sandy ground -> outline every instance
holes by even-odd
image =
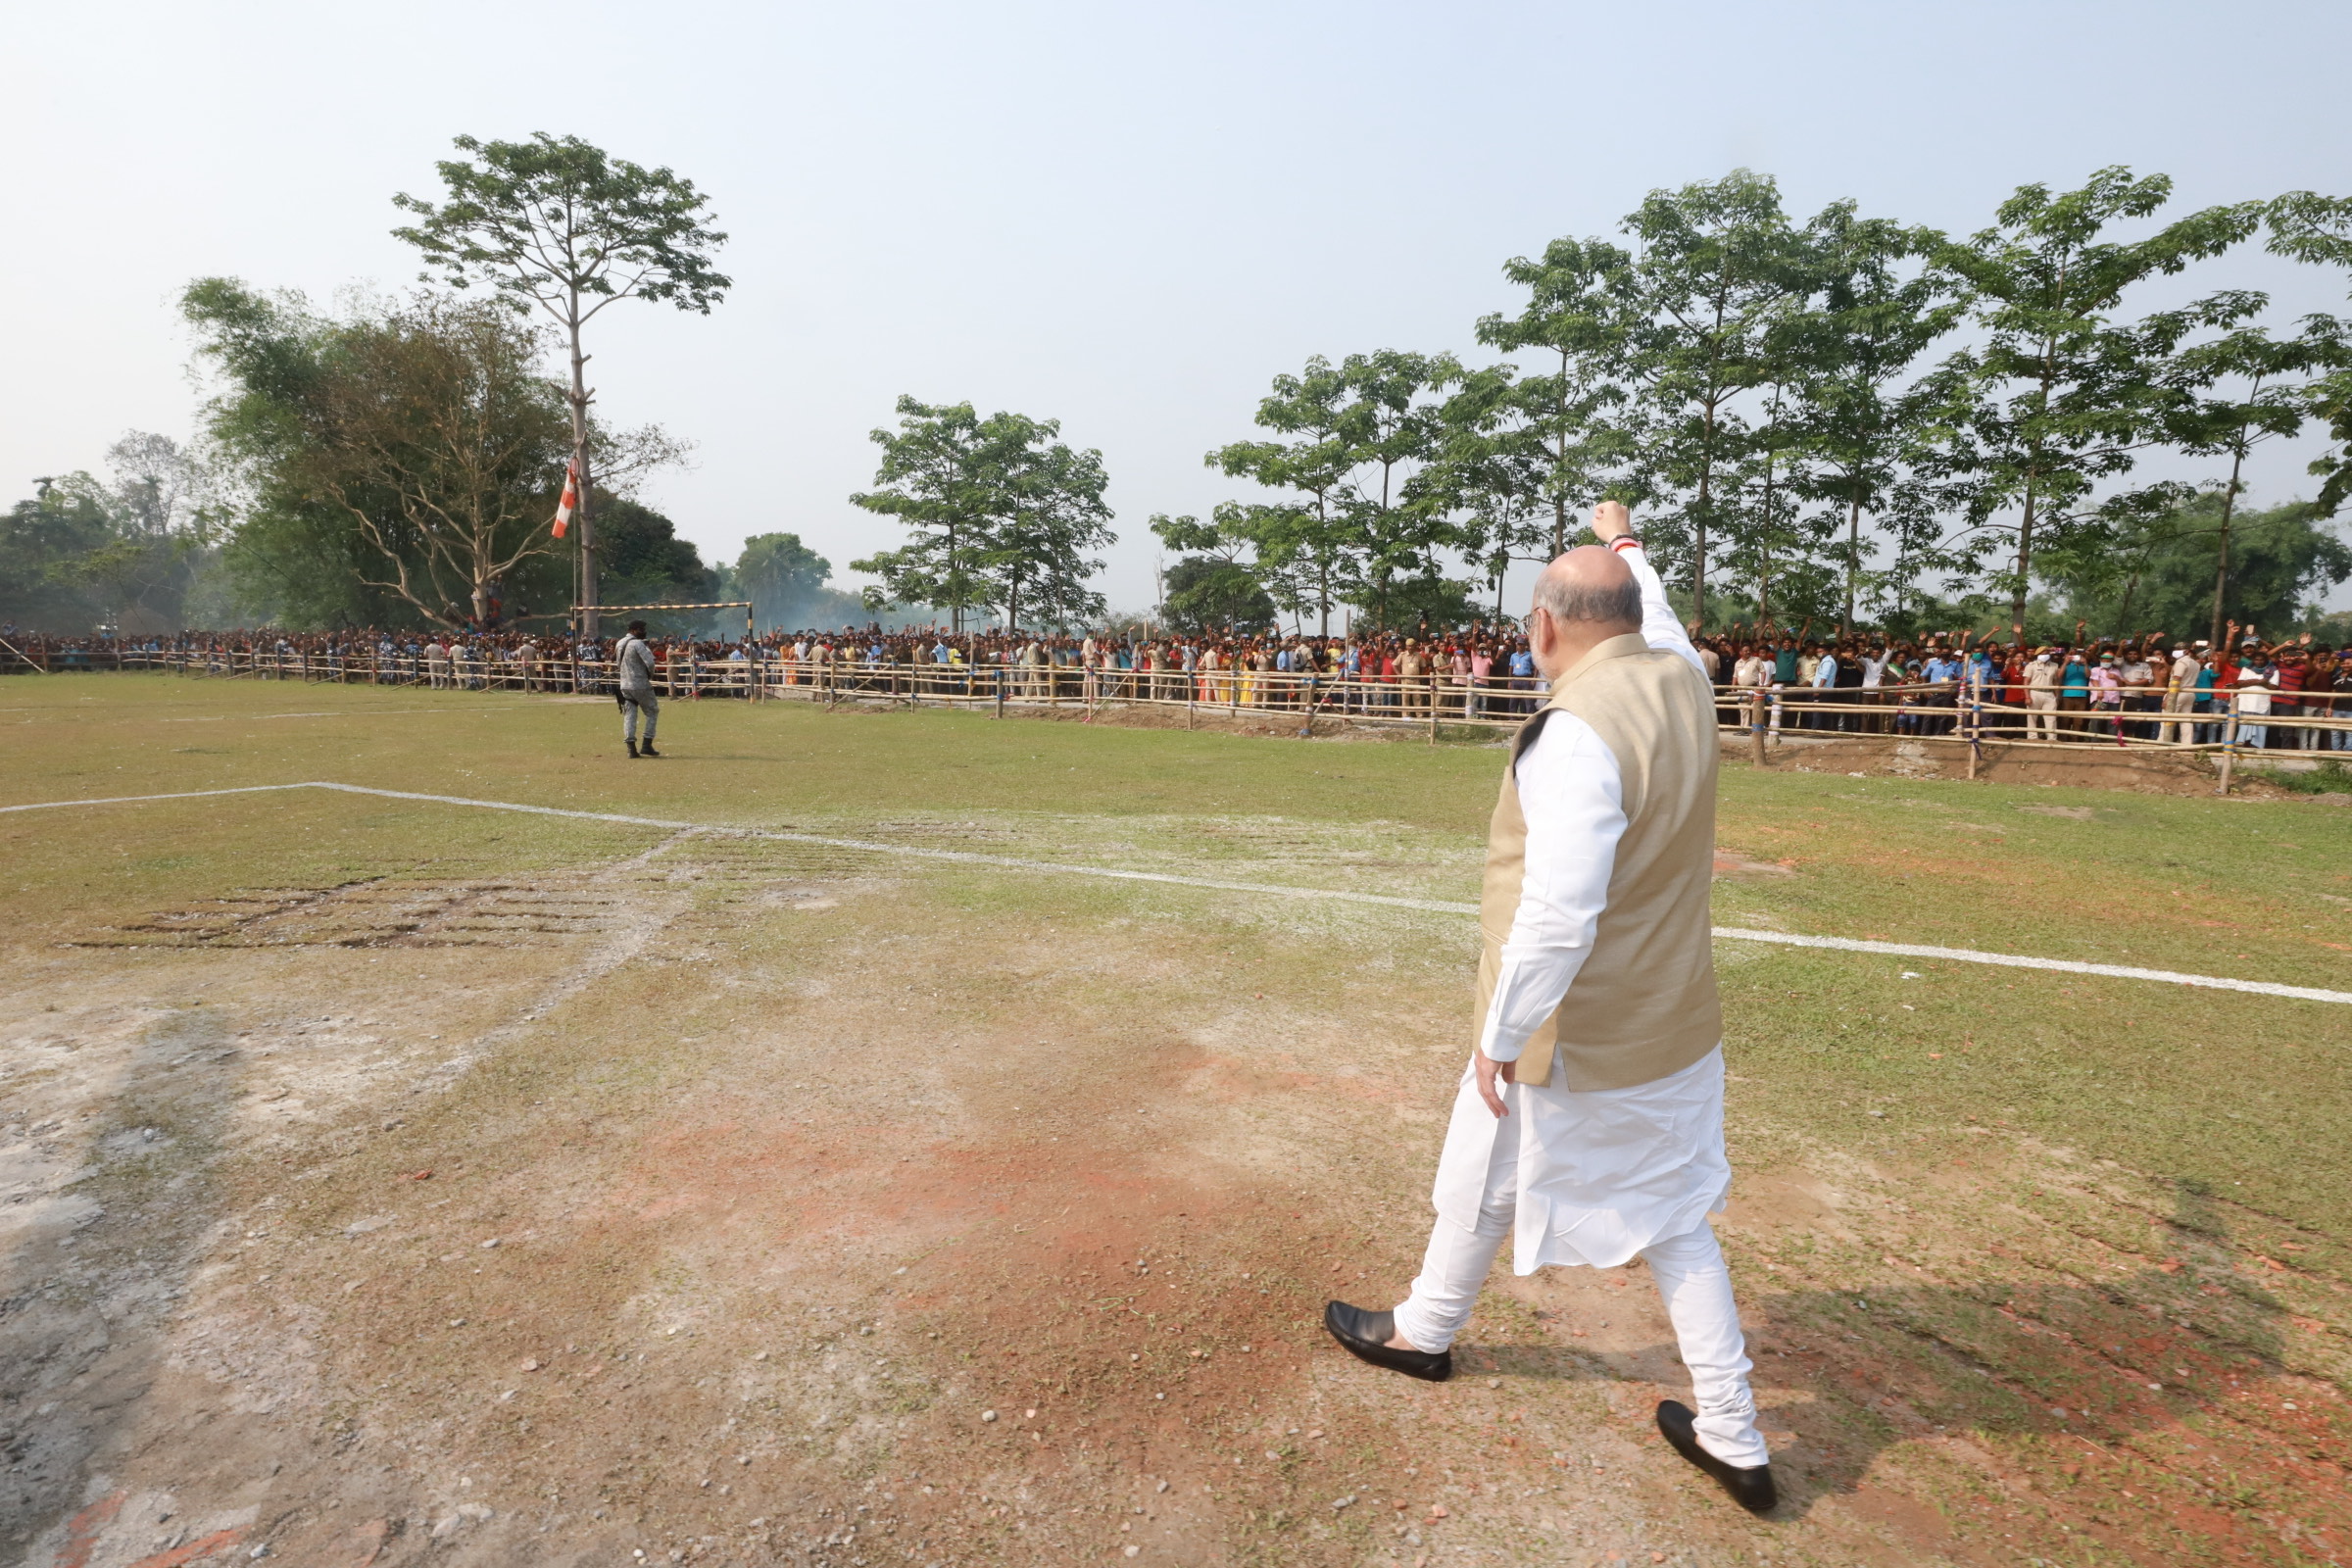
[[[697,834],[649,834],[601,859],[526,876],[368,878],[331,887],[259,889],[17,932],[0,991],[0,1553],[39,1568],[162,1568],[268,1557],[329,1568],[416,1563],[1919,1563],[2331,1561],[2352,1518],[2343,1476],[2345,1287],[2293,1232],[2234,1205],[1982,1123],[1933,1147],[1827,1150],[1748,1112],[1734,1061],[1735,1206],[1723,1225],[1746,1303],[1785,1508],[1751,1521],[1661,1446],[1650,1411],[1684,1387],[1660,1307],[1641,1268],[1495,1278],[1451,1385],[1415,1385],[1340,1356],[1316,1326],[1326,1297],[1393,1301],[1415,1264],[1464,1012],[1460,923],[1388,910],[1253,911],[1191,890],[1010,879]],[[1773,877],[1775,863],[1729,856],[1726,875]]]

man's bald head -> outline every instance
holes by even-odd
[[[1551,561],[1538,579],[1533,596],[1535,605],[1544,610],[1564,631],[1605,630],[1606,635],[1638,631],[1642,620],[1642,594],[1629,566],[1614,551],[1598,546],[1583,546],[1571,550]]]

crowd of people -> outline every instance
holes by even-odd
[[[1937,638],[1922,645],[1868,639],[1810,642],[1785,637],[1715,643],[1703,653],[1749,723],[1822,731],[2001,737],[2046,743],[2142,741],[2288,750],[2352,751],[2352,730],[2335,726],[2352,717],[2352,645],[2334,649],[2305,633],[2290,641],[2269,644],[2231,624],[2222,643],[2154,634],[2040,645]]]
[[[2159,742],[2297,750],[2352,750],[2352,653],[2310,638],[2266,643],[2232,624],[2222,643],[2151,635],[2031,646],[1957,635],[1901,640],[1867,634],[1825,639],[1734,630],[1693,640],[1723,699],[1718,716],[1727,727],[1762,726],[1771,734],[1969,735],[2046,742]],[[1177,703],[1425,721],[1512,719],[1540,706],[1540,682],[1524,634],[1510,625],[1453,632],[1348,635],[957,632],[939,627],[780,631],[725,640],[654,639],[663,696],[822,695],[964,701]],[[0,625],[0,668],[30,663],[57,670],[152,667],[273,678],[474,689],[601,692],[612,688],[612,640],[519,630],[289,632],[270,628],[131,638],[37,636]]]

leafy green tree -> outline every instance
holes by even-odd
[[[904,395],[897,401],[898,430],[874,429],[868,437],[884,451],[871,491],[852,494],[850,501],[867,511],[896,517],[914,534],[906,546],[850,563],[854,569],[883,578],[883,590],[892,602],[926,604],[949,612],[954,629],[960,633],[965,613],[985,603],[985,585],[978,562],[1000,503],[993,444],[971,403],[932,406]]]
[[[68,632],[92,629],[107,611],[81,568],[87,559],[118,539],[113,522],[98,498],[79,486],[61,489],[55,476],[36,480],[36,495],[0,514],[0,618],[41,630]]]
[[[321,400],[338,341],[338,325],[314,314],[299,293],[263,294],[234,279],[207,278],[192,283],[182,294],[181,312],[197,335],[197,356],[220,379],[204,410],[205,429],[242,502],[222,549],[222,566],[233,603],[255,620],[294,626],[415,624],[414,608],[368,582],[378,556],[339,505],[310,482],[307,471],[321,432]],[[375,499],[388,516],[396,506],[389,494]]]
[[[1753,612],[1760,624],[1776,624],[1776,618],[1827,618],[1835,581],[1820,554],[1821,528],[1803,514],[1799,498],[1808,485],[1811,454],[1790,417],[1795,379],[1803,374],[1795,333],[1768,332],[1759,356],[1759,374],[1766,387],[1759,419],[1746,431],[1746,440],[1720,465],[1715,514],[1722,523],[1715,552],[1717,562],[1736,581],[1754,584]]]
[[[1258,554],[1261,567],[1294,585],[1298,601],[1315,606],[1320,635],[1329,636],[1331,609],[1344,602],[1349,585],[1345,500],[1354,457],[1342,425],[1342,410],[1349,395],[1345,374],[1319,356],[1309,360],[1301,376],[1278,375],[1254,416],[1257,425],[1289,439],[1236,442],[1208,453],[1204,462],[1230,477],[1250,479],[1271,491],[1293,493],[1301,499],[1266,510]]]
[[[710,264],[726,235],[710,226],[707,198],[665,167],[652,170],[615,158],[575,136],[557,137],[541,132],[520,143],[457,136],[455,146],[469,157],[436,164],[448,197],[438,204],[401,193],[393,201],[420,220],[392,232],[421,250],[430,269],[460,288],[483,281],[519,304],[535,305],[557,322],[568,345],[571,458],[579,476],[576,520],[585,630],[595,636],[599,602],[592,478],[592,391],[585,382],[585,324],[612,304],[632,296],[706,315],[732,283]]]
[[[1758,362],[1763,334],[1804,291],[1800,246],[1786,218],[1774,180],[1738,169],[1721,178],[1654,192],[1623,223],[1638,243],[1635,276],[1641,321],[1631,336],[1629,365],[1642,406],[1642,488],[1665,505],[1650,512],[1642,536],[1671,566],[1678,556],[1688,572],[1693,619],[1704,622],[1711,549],[1735,515],[1719,494],[1728,471],[1745,450],[1749,432],[1734,404],[1763,379]]]
[[[42,479],[32,512],[53,525],[32,530],[63,550],[52,550],[31,537],[21,542],[29,562],[39,564],[30,573],[81,606],[67,618],[133,633],[174,629],[183,624],[188,596],[216,559],[212,538],[219,519],[209,469],[168,436],[132,431],[112,445],[106,454],[111,483],[84,471]],[[91,536],[79,524],[92,516],[103,520],[103,532]]]
[[[1462,367],[1450,356],[1385,350],[1369,355],[1348,355],[1340,368],[1346,398],[1339,411],[1339,430],[1353,466],[1342,498],[1340,542],[1353,586],[1349,600],[1368,612],[1375,625],[1392,625],[1407,602],[1396,601],[1399,584],[1444,581],[1443,557],[1469,541],[1446,509],[1444,486],[1423,471],[1439,454],[1443,432],[1443,394],[1462,379]],[[1421,588],[1409,601],[1416,617],[1430,591]]]
[[[719,595],[718,572],[704,562],[696,544],[677,535],[675,523],[668,516],[630,499],[612,498],[608,501],[602,555],[618,602],[668,603],[709,603]]]
[[[2329,428],[2330,448],[2311,464],[2309,471],[2323,481],[2316,504],[2324,515],[2333,515],[2352,493],[2352,363],[2343,352],[2348,333],[2346,324],[2331,317],[2316,315],[2306,319],[2306,337],[2312,340],[2313,364],[2327,368],[2304,393],[2308,411]],[[2301,190],[2278,197],[2265,211],[2270,233],[2269,250],[2309,264],[2352,269],[2352,197],[2331,197]]]
[[[758,620],[770,624],[799,624],[805,620],[804,612],[844,596],[830,594],[826,586],[833,572],[829,560],[808,547],[794,531],[759,534],[747,538],[733,570],[733,591],[751,599]]]
[[[1441,406],[1437,456],[1422,476],[1418,492],[1452,520],[1464,554],[1483,568],[1488,586],[1495,595],[1494,615],[1500,619],[1502,584],[1512,561],[1546,562],[1565,548],[1567,522],[1556,486],[1563,467],[1554,443],[1556,395],[1550,388],[1519,379],[1508,363],[1466,372],[1458,390]]]
[[[2129,520],[2090,549],[2054,549],[2045,554],[2045,578],[2066,597],[2069,617],[2085,619],[2097,634],[2128,635],[2153,629],[2179,636],[2208,629],[2219,585],[2223,619],[2279,636],[2306,616],[2327,591],[2352,577],[2352,550],[2310,503],[2296,502],[2266,510],[2238,510],[2229,486],[2216,486],[2194,494],[2176,510]],[[2234,563],[2226,575],[2218,567],[2226,544]]]
[[[1301,376],[1280,375],[1254,416],[1258,425],[1290,439],[1239,442],[1208,453],[1208,466],[1301,499],[1258,512],[1260,577],[1287,582],[1301,605],[1312,602],[1325,634],[1334,603],[1354,604],[1382,625],[1389,621],[1395,585],[1444,575],[1444,559],[1468,539],[1449,510],[1447,490],[1422,470],[1439,457],[1445,436],[1444,398],[1464,372],[1451,357],[1388,350],[1346,357],[1337,367],[1321,357],[1310,359]]]
[[[2101,485],[2130,471],[2141,450],[2164,437],[2180,395],[2167,387],[2166,361],[2192,327],[2230,324],[2212,311],[2181,311],[2137,323],[2114,319],[2129,290],[2148,278],[2178,273],[2196,261],[2219,255],[2253,232],[2261,215],[2254,203],[2205,209],[2134,241],[2102,238],[2115,223],[2150,218],[2170,199],[2171,180],[2116,167],[2098,171],[2082,189],[2054,194],[2040,183],[2023,186],[1997,210],[1995,226],[1944,248],[1939,258],[1967,286],[1979,344],[1949,359],[1937,381],[1960,440],[1955,449],[1965,519],[1981,551],[1986,539],[2006,537],[2009,561],[1992,578],[2010,596],[2014,626],[2023,628],[2037,547],[2089,548],[2127,513],[2148,510],[2161,496],[2124,494],[2093,500]]]
[[[1552,240],[1540,260],[1513,258],[1503,268],[1505,278],[1529,291],[1529,301],[1517,316],[1487,315],[1475,326],[1479,343],[1536,361],[1539,368],[1518,375],[1489,371],[1464,383],[1470,404],[1454,413],[1453,423],[1476,425],[1484,437],[1471,449],[1471,462],[1502,461],[1513,470],[1542,455],[1542,497],[1551,512],[1547,560],[1564,552],[1576,528],[1571,519],[1582,506],[1602,493],[1633,452],[1633,433],[1616,415],[1628,398],[1621,377],[1642,304],[1631,255],[1603,240]],[[1511,525],[1492,516],[1483,530],[1495,547],[1481,555],[1509,557],[1528,542]],[[1476,413],[1485,418],[1467,422],[1461,416]]]
[[[898,518],[915,534],[906,546],[851,563],[854,568],[880,576],[890,600],[947,608],[958,632],[967,610],[993,606],[1013,626],[1027,610],[1046,623],[1072,624],[1100,612],[1101,597],[1085,585],[1102,564],[1085,553],[1114,541],[1104,496],[1108,480],[1099,452],[1075,450],[1058,441],[1059,422],[1001,412],[982,419],[970,404],[932,406],[902,396],[900,430],[871,432],[885,454],[872,491],[852,495],[853,504]]]
[[[1965,314],[1956,277],[1934,262],[1946,242],[1936,231],[1856,217],[1853,203],[1839,201],[1812,220],[1804,233],[1812,253],[1816,293],[1792,324],[1802,365],[1791,421],[1793,443],[1810,458],[1809,466],[1791,477],[1791,488],[1821,511],[1839,581],[1838,621],[1841,634],[1854,624],[1865,594],[1952,565],[1938,549],[1941,532],[1932,475],[1941,435],[1937,400],[1914,372],[1926,351],[1956,328]],[[1887,542],[1888,570],[1874,577],[1869,568],[1878,537]]]
[[[1148,526],[1168,550],[1198,553],[1250,577],[1265,593],[1274,609],[1301,619],[1317,603],[1317,583],[1308,570],[1303,545],[1311,528],[1311,518],[1295,503],[1276,504],[1221,502],[1205,523],[1193,515],[1152,514]]]
[[[1104,564],[1085,553],[1115,542],[1111,511],[1103,499],[1108,480],[1100,451],[1074,449],[1057,440],[1060,422],[1000,413],[984,425],[992,446],[996,482],[1003,501],[978,564],[990,601],[1000,609],[1006,626],[1020,627],[1025,609],[1036,623],[1066,627],[1095,619],[1104,609],[1103,598],[1086,585]]]
[[[540,331],[499,305],[429,294],[361,307],[339,321],[315,317],[297,296],[265,297],[227,279],[191,284],[182,307],[199,334],[199,354],[220,374],[224,387],[208,408],[209,429],[251,501],[228,546],[229,563],[250,593],[298,623],[424,621],[445,626],[487,615],[493,598],[514,611],[524,600],[562,599],[561,584],[534,571],[555,558],[545,525],[570,438],[563,389],[539,372]],[[616,469],[652,465],[672,452],[657,431],[603,434]]]
[[[1256,635],[1274,628],[1279,607],[1250,569],[1231,561],[1205,556],[1184,557],[1168,568],[1164,576],[1165,613],[1169,624],[1179,632],[1195,635],[1228,630]]]
[[[2320,317],[2294,337],[2275,338],[2261,324],[2244,324],[2180,350],[2166,370],[2173,387],[2182,395],[2170,414],[2172,442],[2190,454],[2229,458],[2229,476],[2219,495],[2208,637],[2218,647],[2223,639],[2231,561],[2231,536],[2245,462],[2256,446],[2299,433],[2311,416],[2314,399],[2313,371],[2348,361],[2339,323]],[[2235,320],[2254,316],[2266,302],[2261,295],[2245,295],[2227,312]],[[2199,315],[2216,315],[2210,306]]]

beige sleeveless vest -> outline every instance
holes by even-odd
[[[1526,829],[1515,782],[1516,760],[1551,709],[1572,713],[1592,727],[1619,763],[1627,821],[1592,950],[1557,1012],[1529,1039],[1516,1067],[1517,1082],[1582,1091],[1625,1088],[1665,1077],[1697,1061],[1721,1042],[1722,1016],[1712,964],[1710,898],[1719,743],[1712,691],[1687,660],[1627,633],[1598,644],[1554,683],[1549,700],[1515,740],[1492,821],[1481,910],[1482,945],[1474,1031],[1482,1030],[1522,889]]]

